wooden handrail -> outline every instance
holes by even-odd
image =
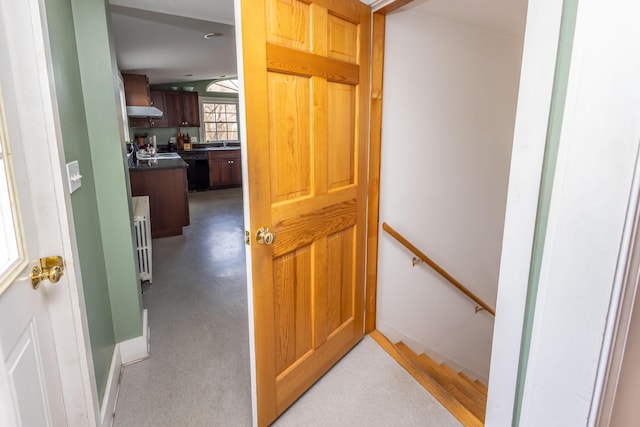
[[[486,311],[495,317],[495,310],[488,305],[472,292],[464,286],[435,262],[417,248],[399,233],[386,223],[383,223],[383,229],[397,240],[408,249],[437,272],[449,282]]]

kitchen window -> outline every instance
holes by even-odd
[[[239,141],[238,124],[238,100],[231,99],[201,98],[202,129],[201,133],[203,141],[207,143],[234,141]]]
[[[205,90],[208,92],[231,93],[238,94],[239,90],[238,81],[237,79],[230,79],[226,80],[222,80],[210,83]]]

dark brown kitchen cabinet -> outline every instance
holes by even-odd
[[[130,74],[123,73],[122,75],[124,87],[126,103],[127,106],[149,106],[151,101],[148,78],[146,75]]]
[[[221,150],[217,151],[209,151],[209,166],[210,188],[214,189],[219,188],[237,187],[242,186],[242,174],[240,150]]]
[[[151,105],[157,108],[164,113],[161,118],[149,118],[150,123],[150,127],[168,127],[168,122],[165,109],[166,110],[165,91],[150,91]]]
[[[157,238],[183,234],[182,227],[190,224],[187,190],[187,183],[186,168],[175,168],[171,169],[130,170],[131,196],[149,195],[152,238]]]
[[[133,128],[164,128],[168,127],[168,123],[166,111],[165,91],[150,91],[151,105],[157,108],[164,113],[161,118],[143,117],[129,117],[129,126]]]
[[[200,127],[199,102],[197,92],[189,92],[167,91],[165,94],[166,107],[167,127]]]

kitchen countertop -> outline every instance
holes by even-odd
[[[193,146],[191,150],[179,150],[177,154],[181,154],[185,152],[192,152],[197,151],[195,152],[208,151],[234,151],[240,150],[240,146],[228,146],[224,147],[220,146],[222,147],[199,147],[193,148]]]
[[[133,162],[130,158],[129,165],[129,171],[144,171],[164,169],[168,169],[187,168],[188,166],[184,160],[180,158],[181,159],[168,159],[146,160],[138,160],[137,162]]]

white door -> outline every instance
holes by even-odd
[[[55,94],[51,90],[46,31],[41,13],[45,7],[37,0],[0,0],[0,54],[3,64],[0,68],[0,140],[2,144],[0,168],[0,426],[33,426],[96,425],[95,383],[88,344],[85,340],[86,321],[84,317],[81,287],[77,282],[74,240],[70,227],[70,198],[63,182],[59,132],[54,105]],[[36,291],[32,287],[30,276],[32,267],[39,264],[39,259],[52,255],[63,256],[66,263],[64,275],[57,285],[45,280]]]

